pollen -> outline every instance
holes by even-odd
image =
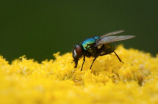
[[[66,53],[61,56],[59,52],[54,54],[55,59],[49,60],[45,60],[40,63],[37,62],[32,59],[27,59],[26,56],[23,56],[18,59],[15,59],[11,64],[0,55],[0,104],[100,104],[104,103],[123,104],[142,104],[140,103],[149,104],[158,104],[158,55],[155,57],[151,56],[151,54],[140,51],[136,49],[126,49],[121,45],[117,47],[116,52],[124,63],[119,62],[115,54],[110,54],[103,56],[98,57],[94,63],[92,68],[90,71],[90,66],[94,58],[86,58],[82,71],[80,71],[82,64],[83,60],[82,58],[79,60],[78,67],[74,68],[72,53]]]

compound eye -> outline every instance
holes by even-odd
[[[82,49],[81,46],[77,45],[76,45],[73,51],[73,56],[74,58],[78,58],[81,57],[82,53]]]

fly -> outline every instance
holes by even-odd
[[[85,57],[94,57],[93,61],[90,67],[90,69],[91,69],[94,62],[98,56],[101,56],[109,54],[113,52],[114,52],[117,57],[118,58],[120,62],[122,62],[118,55],[117,54],[114,50],[116,49],[116,46],[114,42],[119,41],[130,39],[135,37],[134,35],[118,36],[110,36],[113,35],[118,34],[124,32],[124,30],[119,30],[121,31],[116,31],[108,33],[99,37],[100,36],[94,36],[96,37],[89,38],[83,41],[79,44],[75,45],[72,51],[72,55],[74,59],[73,61],[75,62],[75,68],[76,68],[78,64],[78,60],[83,56],[83,61],[81,69],[81,72],[85,61]]]

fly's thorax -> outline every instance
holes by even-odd
[[[98,47],[94,46],[96,45],[96,41],[100,39],[98,38],[100,37],[96,36],[92,38],[89,38],[85,40],[81,43],[82,47],[83,47],[84,53],[87,57],[94,56],[95,56],[98,51]]]
[[[92,38],[89,38],[85,40],[81,43],[82,46],[85,51],[91,49],[92,46],[95,45],[97,40],[99,40],[99,38],[100,37],[96,36]]]

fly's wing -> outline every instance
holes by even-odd
[[[120,31],[116,31],[108,33],[104,35],[100,36],[100,38],[102,38],[112,35],[118,34],[124,32],[124,30],[118,30]]]
[[[102,38],[96,43],[96,47],[97,46],[109,43],[117,41],[125,40],[130,39],[136,36],[131,35],[128,35],[126,36],[110,36]]]

